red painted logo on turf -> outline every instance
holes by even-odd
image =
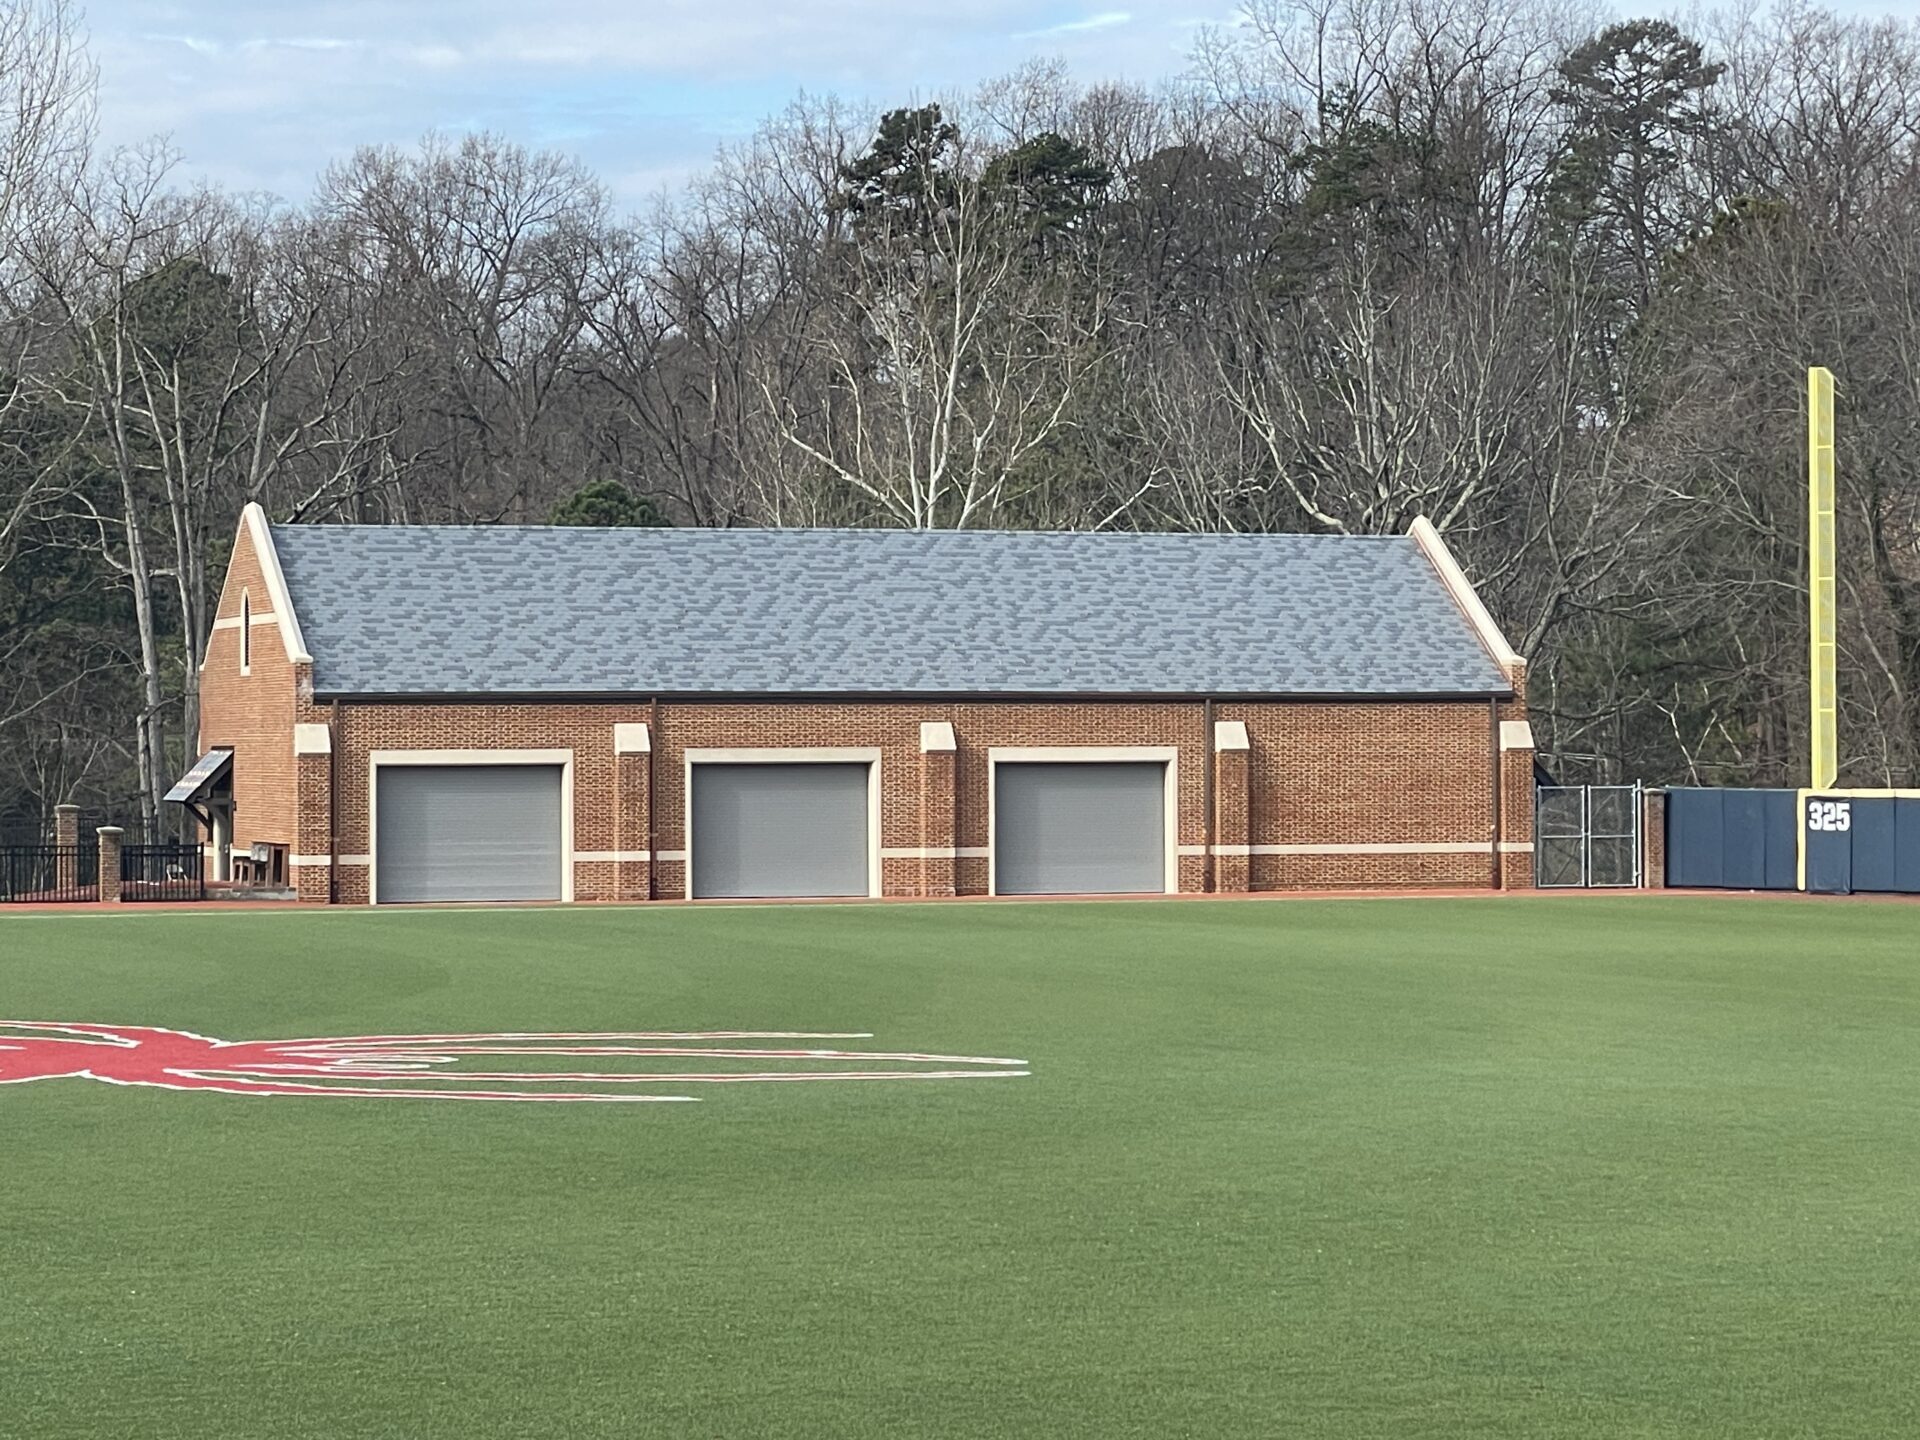
[[[484,1033],[331,1037],[270,1041],[225,1041],[158,1027],[0,1021],[0,1084],[79,1077],[119,1085],[251,1095],[557,1102],[687,1101],[695,1097],[625,1087],[809,1081],[943,1080],[1026,1076],[1026,1061],[1000,1058],[813,1048],[743,1046],[740,1042],[810,1042],[872,1039],[868,1033],[737,1032]],[[671,1064],[644,1069],[540,1070],[453,1069],[470,1057],[646,1057]],[[696,1062],[748,1061],[742,1068],[701,1069]]]

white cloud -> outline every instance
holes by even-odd
[[[1016,32],[1012,38],[1019,39],[1043,38],[1084,33],[1128,24],[1132,17],[1128,11],[1108,11],[1078,19],[1066,21],[1040,29]]]
[[[248,39],[241,44],[242,50],[255,51],[277,48],[308,51],[330,51],[354,49],[358,47],[358,42],[339,38],[306,36],[302,37],[273,37]]]
[[[164,44],[179,45],[197,54],[207,56],[218,56],[222,51],[222,47],[218,42],[201,37],[190,35],[147,34],[139,37],[144,40]]]
[[[468,56],[458,47],[441,44],[430,44],[403,47],[395,52],[396,57],[433,70],[447,70],[456,68],[466,63]]]
[[[154,0],[91,0],[88,13],[100,66],[102,132],[115,144],[167,133],[189,173],[233,186],[300,196],[327,163],[364,143],[410,143],[427,130],[484,126],[526,143],[558,145],[580,155],[631,205],[660,184],[704,167],[718,143],[782,108],[800,89],[885,105],[969,87],[1038,55],[1062,54],[1083,77],[1155,80],[1185,68],[1192,41],[1193,0],[1131,0],[1126,11],[1019,0],[791,0],[504,0],[286,0],[268,8],[238,0],[167,0],[162,20]]]

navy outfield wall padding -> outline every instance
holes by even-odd
[[[1767,801],[1764,889],[1793,891],[1799,888],[1799,840],[1800,814],[1795,791],[1763,791],[1765,795],[1782,797]]]
[[[1793,790],[1705,788],[1682,787],[1666,791],[1666,883],[1669,888],[1718,888],[1752,890],[1794,890],[1798,882],[1798,836],[1800,821],[1797,793]]]
[[[1724,882],[1724,796],[1716,790],[1672,790],[1667,792],[1665,849],[1666,885],[1670,888],[1720,888]]]
[[[1806,846],[1806,889],[1821,893],[1920,893],[1920,797],[1862,794],[1809,795],[1803,805],[1798,791],[1680,787],[1666,792],[1666,884],[1671,888],[1794,890],[1799,886],[1800,842],[1804,826]],[[1815,810],[1816,806],[1840,806],[1841,810]]]
[[[1723,834],[1725,883],[1743,888],[1766,888],[1768,851],[1767,798],[1764,792],[1731,789],[1723,795]]]
[[[1837,792],[1831,795],[1809,794],[1803,811],[1807,846],[1807,889],[1825,893],[1920,893],[1920,797]]]
[[[1851,801],[1851,826],[1845,837],[1850,843],[1850,888],[1859,891],[1896,891],[1900,889],[1897,847],[1896,800],[1874,801],[1856,798]]]
[[[1813,795],[1807,797],[1802,808],[1802,821],[1805,826],[1805,888],[1812,893],[1847,894],[1853,891],[1853,836],[1851,832],[1854,806],[1851,800]],[[1837,811],[1844,817],[1848,828],[1842,830],[1834,819],[1822,819],[1822,811]]]
[[[1909,892],[1920,892],[1920,799],[1902,797],[1895,801],[1896,825],[1896,847],[1901,888]]]

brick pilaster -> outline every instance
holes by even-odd
[[[300,901],[327,904],[332,892],[332,869],[326,862],[332,846],[332,737],[328,726],[314,722],[295,726],[294,761],[298,818],[291,851],[292,857],[322,863],[292,864],[289,878]]]
[[[629,751],[616,755],[616,819],[615,850],[626,856],[650,854],[648,779],[650,753]],[[649,898],[650,855],[648,859],[623,859],[616,864],[616,898],[622,900],[644,900]]]
[[[1251,864],[1248,849],[1251,831],[1250,746],[1245,722],[1217,721],[1215,727],[1214,780],[1214,841],[1216,852],[1213,862],[1214,890],[1219,893],[1242,893],[1250,889]]]
[[[920,844],[922,848],[918,893],[925,897],[950,897],[956,894],[957,861],[952,852],[958,844],[956,820],[957,770],[957,744],[952,725],[946,722],[926,722],[921,725],[920,810]]]
[[[1530,725],[1523,721],[1503,717],[1500,743],[1501,803],[1496,836],[1502,848],[1499,858],[1502,890],[1521,890],[1534,888],[1534,856],[1531,848],[1511,848],[1532,845],[1535,807],[1534,770],[1535,755]],[[1515,689],[1524,685],[1524,667],[1516,667]]]

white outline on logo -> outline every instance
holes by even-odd
[[[873,1039],[870,1032],[693,1031],[689,1032],[501,1032],[323,1037],[275,1041],[226,1041],[168,1028],[0,1020],[0,1051],[20,1054],[17,1062],[0,1052],[0,1085],[63,1078],[88,1078],[112,1085],[253,1095],[608,1103],[693,1102],[692,1095],[601,1093],[597,1087],[823,1081],[941,1080],[1024,1077],[1031,1073],[1024,1060],[934,1053],[676,1043],[633,1044],[619,1042],[834,1041]],[[468,1057],[514,1055],[773,1060],[826,1065],[819,1069],[594,1071],[438,1071]],[[337,1079],[515,1087],[440,1089],[312,1083]],[[559,1092],[535,1088],[553,1085],[596,1087]]]

